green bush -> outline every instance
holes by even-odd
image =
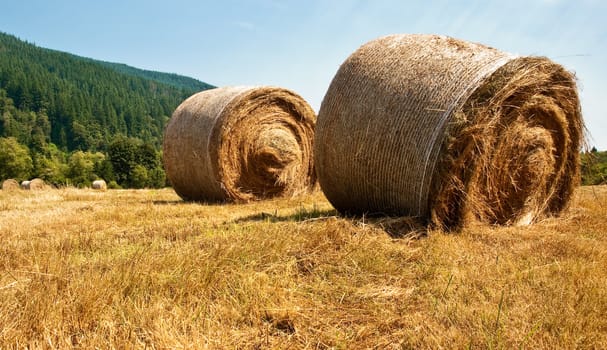
[[[598,152],[594,147],[591,152],[584,152],[581,157],[582,179],[582,185],[596,185],[607,184],[607,151]]]
[[[15,137],[9,137],[7,138],[0,138],[0,180],[11,178],[22,180],[29,179],[33,168],[33,162],[27,147],[20,144]]]

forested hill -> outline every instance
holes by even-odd
[[[181,89],[186,89],[196,91],[201,91],[215,87],[214,86],[189,77],[185,77],[177,74],[152,71],[135,68],[124,64],[92,60],[96,62],[108,67],[118,72],[147,79],[149,79],[175,87]]]
[[[153,162],[140,160],[149,156],[152,149],[159,155],[163,129],[175,108],[186,98],[196,92],[211,88],[209,84],[190,78],[173,74],[142,70],[122,64],[99,61],[49,49],[38,47],[7,34],[0,32],[0,147],[6,147],[2,151],[13,150],[17,147],[28,155],[31,164],[20,171],[6,159],[11,154],[0,154],[0,182],[5,177],[42,177],[52,183],[71,182],[74,178],[67,169],[68,164],[75,153],[84,154],[87,160],[103,158],[106,163],[103,167],[106,178],[115,178],[118,183],[130,187],[134,182],[125,178],[133,174],[120,174],[121,171],[132,173],[134,165],[146,163],[151,172]],[[111,158],[111,148],[120,143],[131,153],[129,166],[122,169],[111,169],[108,165]],[[101,177],[99,172],[87,174],[86,178]],[[138,156],[132,149],[141,151]]]
[[[124,65],[98,61],[35,46],[10,35],[0,33],[0,119],[0,136],[15,136],[20,142],[28,145],[32,143],[32,138],[43,138],[68,151],[76,150],[103,149],[116,133],[134,137],[159,146],[164,123],[178,104],[194,92],[208,89],[212,86],[194,79],[171,74],[140,70]]]

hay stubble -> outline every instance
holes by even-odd
[[[607,187],[582,187],[568,214],[559,219],[545,219],[530,227],[492,227],[477,225],[465,228],[457,235],[432,231],[423,239],[395,239],[371,220],[340,218],[320,192],[294,199],[277,199],[246,204],[206,205],[184,202],[171,190],[112,190],[101,192],[88,189],[0,192],[0,203],[12,203],[0,208],[0,341],[0,346],[111,348],[139,347],[158,348],[364,348],[400,346],[406,348],[520,348],[604,348],[607,344],[606,330],[607,296],[605,289],[607,257],[605,209],[607,205]]]

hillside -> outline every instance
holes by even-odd
[[[320,192],[291,199],[278,199],[239,205],[207,205],[184,202],[170,189],[96,192],[71,188],[38,192],[22,191],[0,191],[0,327],[0,348],[43,348],[256,349],[607,349],[607,217],[607,186],[581,187],[565,217],[547,219],[528,227],[475,226],[452,235],[441,232],[409,232],[405,221],[366,218],[354,219],[339,217]]]
[[[97,61],[57,51],[37,47],[6,34],[0,34],[0,137],[15,136],[21,144],[31,145],[33,137],[44,138],[61,149],[72,150],[103,149],[114,136],[119,133],[159,145],[164,124],[176,106],[185,98],[195,92],[213,87],[208,84],[189,78],[171,74],[141,70],[120,64]]]
[[[181,89],[196,91],[201,91],[215,87],[214,86],[189,77],[179,75],[172,73],[166,73],[140,69],[129,66],[125,64],[93,60],[92,61],[112,69],[120,73],[151,80]]]
[[[130,187],[165,186],[164,175],[160,161],[160,148],[164,126],[177,105],[193,93],[211,88],[209,84],[179,75],[138,69],[122,64],[99,61],[49,49],[38,47],[7,34],[0,33],[0,151],[0,181],[12,177],[22,180],[38,176],[53,184],[88,185],[92,179],[101,177],[118,185]]]

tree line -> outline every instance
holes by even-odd
[[[582,184],[587,185],[598,185],[607,184],[607,151],[599,151],[594,147],[588,152],[582,153],[581,160]]]
[[[15,137],[0,138],[0,180],[12,178],[20,181],[37,177],[52,185],[59,186],[69,185],[79,187],[88,187],[95,179],[103,179],[107,181],[110,188],[160,188],[167,185],[160,154],[152,145],[135,138],[130,138],[119,135],[109,144],[106,152],[96,151],[85,151],[79,150],[68,153],[62,151],[53,144],[47,144],[45,148],[39,152],[33,152],[27,146],[20,144]]]

